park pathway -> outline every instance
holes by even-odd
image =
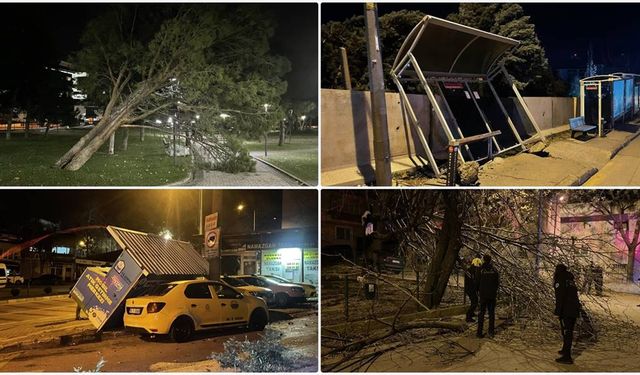
[[[261,162],[256,162],[255,172],[228,173],[219,171],[201,170],[197,171],[194,179],[184,183],[184,185],[191,186],[300,186],[297,181]]]

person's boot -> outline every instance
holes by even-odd
[[[483,333],[479,332],[477,332],[476,337],[479,338],[484,338],[485,336]]]
[[[566,364],[572,364],[574,363],[572,358],[569,356],[565,354],[563,354],[562,357],[557,358],[555,361],[559,363]]]
[[[491,331],[489,332],[488,333],[488,337],[490,338],[494,338],[495,334],[495,332]]]

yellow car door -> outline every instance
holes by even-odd
[[[221,324],[236,324],[248,321],[248,309],[246,301],[244,299],[244,295],[239,291],[221,283],[214,282],[210,284],[213,292],[218,302],[220,314]]]
[[[197,327],[206,328],[216,324],[217,323],[216,304],[217,300],[211,292],[210,288],[206,282],[194,283],[187,285],[184,291],[184,295],[186,298],[187,308],[191,315],[194,319]]]

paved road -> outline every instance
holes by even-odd
[[[640,137],[637,137],[628,145],[623,149],[612,159],[608,162],[593,176],[583,185],[588,186],[640,186]]]
[[[102,372],[184,371],[189,372],[221,371],[217,362],[206,360],[214,352],[222,352],[226,341],[230,339],[255,341],[261,338],[262,332],[253,332],[242,329],[228,329],[221,331],[213,331],[199,334],[191,341],[184,343],[175,343],[162,338],[143,339],[135,335],[123,335],[98,342],[86,343],[73,346],[62,346],[43,348],[0,354],[0,372],[70,372],[79,367],[85,371],[94,369],[101,359],[106,360]],[[317,371],[317,315],[270,324],[269,327],[281,333],[283,345],[299,352],[304,357],[296,365],[299,371]]]

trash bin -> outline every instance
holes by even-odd
[[[377,285],[374,283],[365,283],[363,287],[364,289],[364,294],[366,299],[371,300],[375,298],[377,293]]]

